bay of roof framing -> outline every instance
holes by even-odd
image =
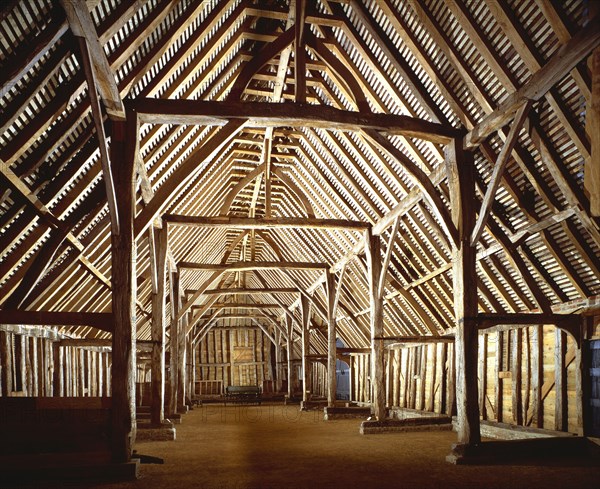
[[[0,199],[0,324],[56,325],[74,338],[104,341],[113,336],[115,411],[130,414],[136,339],[155,341],[152,376],[163,378],[166,317],[171,317],[169,342],[200,341],[218,321],[233,326],[257,325],[272,342],[277,336],[309,356],[309,337],[317,355],[327,355],[328,403],[335,402],[336,336],[351,348],[371,350],[374,416],[385,418],[384,353],[386,344],[455,340],[459,443],[478,444],[477,333],[547,323],[570,333],[579,348],[589,333],[582,315],[599,313],[600,273],[600,15],[577,0],[561,5],[545,1],[293,0],[272,5],[259,1],[149,1],[13,0],[0,7],[0,54],[10,67],[1,74]],[[120,426],[116,454],[128,461],[130,426]],[[259,310],[248,314],[223,312],[227,309]],[[0,331],[0,343],[5,345],[7,331]]]

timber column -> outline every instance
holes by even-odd
[[[287,336],[287,380],[288,378],[287,387],[288,392],[287,394],[290,401],[293,397],[294,389],[293,385],[294,379],[294,375],[292,359],[292,351],[293,345],[292,341],[293,331],[293,323],[291,318],[286,314]]]
[[[373,413],[379,421],[386,418],[384,371],[385,366],[383,332],[383,301],[379,286],[382,272],[381,259],[381,248],[380,237],[373,235],[370,228],[365,233],[365,251],[367,259],[367,267],[370,295],[370,304],[371,310],[370,321],[371,343],[371,378]]]
[[[170,273],[171,291],[171,305],[172,311],[171,316],[170,339],[170,387],[169,410],[169,415],[172,416],[178,413],[178,395],[179,373],[179,349],[180,343],[179,339],[180,333],[179,304],[178,295],[179,297],[179,270]]]
[[[480,443],[480,428],[477,375],[478,371],[478,339],[477,316],[478,300],[477,296],[476,255],[475,244],[470,244],[475,222],[474,204],[477,200],[475,194],[473,154],[463,151],[461,139],[455,139],[446,147],[445,155],[451,201],[452,220],[458,232],[458,242],[453,245],[453,270],[454,304],[456,326],[455,339],[456,391],[458,427],[458,444],[473,445]]]
[[[133,444],[135,440],[135,390],[136,354],[135,339],[136,317],[135,301],[136,297],[136,253],[134,233],[135,204],[134,179],[135,154],[137,150],[138,129],[136,114],[129,113],[127,122],[113,120],[112,131],[111,158],[118,212],[118,235],[113,228],[111,235],[112,249],[112,307],[114,318],[114,330],[112,340],[112,428],[111,439],[113,460],[119,463],[130,462]]]
[[[311,305],[309,299],[302,293],[301,298],[302,324],[302,362],[303,384],[303,408],[310,399],[312,390],[311,381],[311,369],[310,360],[308,357],[310,350],[310,333],[309,329],[310,321],[310,313]]]
[[[328,349],[327,372],[327,403],[329,407],[335,407],[337,385],[336,384],[336,360],[337,362],[336,338],[335,297],[336,293],[335,284],[335,275],[327,270],[326,277],[328,304]]]
[[[152,275],[157,282],[152,297],[152,326],[151,331],[153,344],[152,345],[151,384],[152,397],[151,404],[151,424],[156,425],[161,425],[164,419],[165,381],[164,377],[165,373],[165,307],[166,285],[166,262],[168,243],[166,223],[163,223],[163,229],[155,230],[151,227],[149,231],[152,235],[153,243],[153,262],[155,271]]]

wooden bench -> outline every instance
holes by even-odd
[[[230,402],[236,403],[261,404],[262,400],[261,392],[258,386],[251,385],[247,386],[227,386],[225,389],[225,393],[224,397],[225,403]]]

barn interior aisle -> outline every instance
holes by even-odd
[[[399,433],[380,435],[359,435],[357,419],[324,421],[321,410],[299,411],[297,406],[272,403],[263,406],[207,404],[188,413],[184,423],[177,428],[177,442],[141,442],[135,446],[140,455],[164,458],[164,464],[141,464],[139,480],[119,483],[65,482],[55,485],[45,481],[34,487],[74,487],[85,489],[171,489],[185,488],[206,489],[301,489],[342,487],[350,489],[421,488],[444,488],[529,489],[533,488],[580,489],[597,487],[600,474],[598,459],[567,456],[546,461],[531,458],[518,463],[477,466],[454,466],[443,461],[450,444],[455,442],[456,435],[450,431]]]
[[[459,487],[570,486],[598,474],[586,464],[600,437],[600,0],[0,0],[0,482],[65,477],[82,487],[100,476],[133,486],[268,487],[393,487],[399,485]],[[135,452],[143,450],[167,460],[165,465],[139,465]],[[236,410],[258,419],[235,419]]]

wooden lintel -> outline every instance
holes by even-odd
[[[298,228],[321,229],[345,229],[361,231],[370,227],[370,223],[359,221],[336,219],[298,218],[260,218],[238,217],[216,216],[190,216],[171,214],[162,215],[163,220],[170,225],[204,227],[210,228],[219,227],[234,229],[283,229]]]
[[[112,339],[100,339],[92,338],[94,339],[82,338],[66,338],[59,341],[57,345],[64,347],[77,347],[82,348],[93,347],[108,348],[112,349]]]
[[[380,130],[392,134],[418,138],[438,143],[446,143],[451,139],[460,135],[458,130],[450,126],[411,117],[393,114],[352,112],[321,105],[289,103],[284,104],[253,102],[217,102],[207,101],[137,98],[127,102],[131,108],[139,114],[141,122],[156,124],[179,124],[224,125],[230,120],[238,119],[247,120],[245,127],[279,127],[283,126],[320,128],[355,132],[361,129]]]
[[[114,321],[112,313],[67,312],[45,311],[0,310],[0,324],[7,324],[35,325],[58,326],[73,326],[77,325],[90,326],[108,332],[113,332]]]
[[[568,42],[560,47],[543,67],[535,73],[527,83],[511,95],[493,112],[467,134],[463,141],[463,147],[468,148],[475,147],[485,140],[488,136],[502,127],[512,120],[520,105],[527,100],[537,101],[543,97],[554,85],[571,71],[577,64],[588,56],[600,43],[600,16],[597,15]]]
[[[203,270],[219,272],[234,272],[260,270],[279,269],[295,269],[318,270],[327,270],[330,266],[325,263],[299,262],[242,262],[244,261],[227,264],[215,264],[188,262],[180,262],[178,265],[180,269],[186,269]]]
[[[398,345],[407,344],[417,344],[440,343],[452,343],[455,341],[454,336],[441,336],[437,337],[433,336],[412,336],[408,337],[404,336],[392,336],[388,337],[375,338],[384,340],[388,346],[398,344]]]

